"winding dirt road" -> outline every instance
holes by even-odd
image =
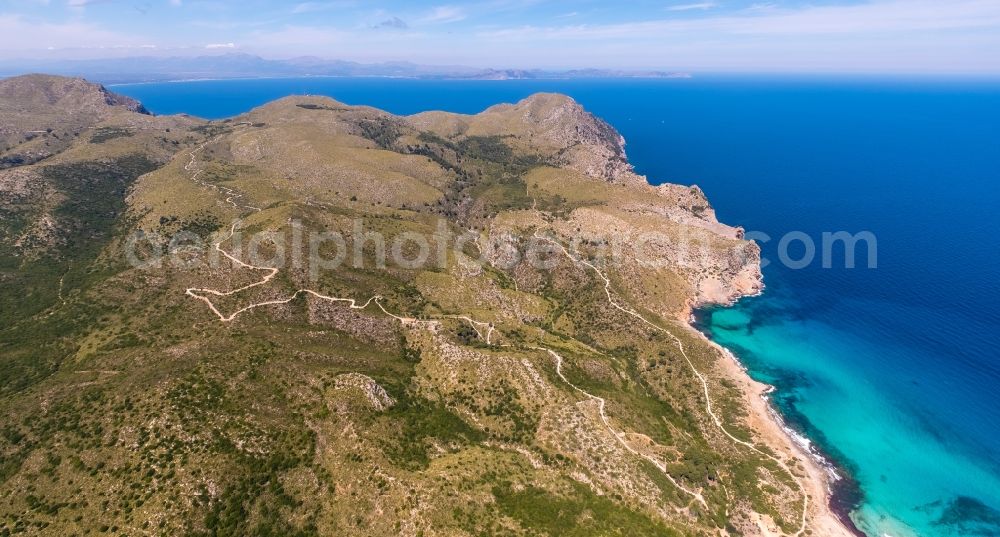
[[[698,492],[690,490],[679,483],[668,472],[666,466],[663,462],[633,448],[624,438],[624,432],[617,431],[611,424],[605,412],[606,400],[594,395],[580,388],[568,380],[562,372],[563,359],[561,355],[548,348],[532,346],[528,348],[546,352],[556,360],[556,373],[562,381],[587,398],[598,403],[599,416],[605,426],[622,446],[631,453],[648,461],[661,471],[670,482],[677,488],[695,499],[707,509],[707,504],[702,495]]]
[[[587,261],[576,257],[560,242],[540,234],[536,231],[534,237],[555,244],[568,258],[593,270],[604,281],[604,291],[608,301],[611,306],[637,319],[651,328],[665,334],[674,341],[690,369],[701,383],[706,403],[706,410],[716,426],[724,435],[734,442],[751,450],[778,464],[793,480],[800,490],[803,502],[800,529],[793,535],[797,537],[805,533],[807,526],[807,519],[809,504],[809,497],[805,487],[784,461],[760,449],[753,444],[733,436],[725,427],[722,421],[713,410],[708,383],[705,377],[694,365],[687,353],[682,341],[671,332],[647,319],[638,312],[615,301],[611,292],[611,280],[598,267]]]
[[[251,265],[230,254],[221,246],[235,234],[239,222],[234,222],[228,235],[214,244],[214,248],[233,263],[245,269],[267,272],[260,281],[227,291],[209,288],[187,288],[184,293],[205,303],[221,322],[228,323],[248,311],[265,306],[287,304],[304,294],[326,301],[345,303],[350,309],[364,310],[374,303],[383,313],[397,320],[405,326],[416,325],[433,325],[439,323],[438,319],[428,320],[398,315],[388,311],[381,302],[382,297],[376,294],[360,305],[356,299],[330,296],[308,288],[299,289],[288,297],[253,303],[227,315],[221,312],[210,297],[228,297],[268,283],[281,272],[278,268]],[[555,244],[571,261],[585,266],[594,271],[604,282],[604,291],[611,306],[635,318],[652,329],[664,333],[674,341],[691,370],[701,383],[706,403],[706,410],[716,427],[729,439],[775,462],[792,477],[802,493],[803,503],[801,525],[795,536],[801,536],[806,529],[809,500],[805,488],[782,460],[729,433],[713,409],[707,379],[695,366],[687,354],[682,341],[669,331],[650,321],[634,310],[615,301],[611,291],[611,281],[598,267],[587,261],[576,257],[558,241],[535,232],[535,237]],[[605,412],[605,400],[586,391],[571,383],[562,373],[563,358],[553,350],[542,347],[529,347],[535,350],[545,351],[556,360],[556,371],[561,380],[585,397],[597,402],[601,420],[617,440],[627,451],[648,461],[663,473],[672,484],[707,508],[707,504],[701,493],[688,489],[676,481],[668,472],[664,463],[636,450],[625,440],[624,435],[613,428]],[[229,188],[211,184],[197,179],[203,170],[197,168],[197,156],[211,140],[191,151],[190,160],[184,169],[192,173],[191,180],[206,187],[212,188],[227,196],[225,201],[235,208],[261,212],[260,208],[247,204],[239,205],[235,202],[244,195]],[[441,315],[440,318],[457,319],[469,323],[480,338],[490,345],[495,328],[492,323],[477,321],[466,315]]]

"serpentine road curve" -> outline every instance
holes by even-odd
[[[261,280],[233,290],[223,291],[210,288],[186,288],[185,294],[204,302],[223,324],[231,322],[243,313],[265,306],[286,304],[305,294],[325,301],[345,303],[350,309],[364,310],[374,303],[384,314],[395,319],[405,326],[438,324],[438,320],[419,319],[395,314],[387,310],[381,302],[382,297],[376,294],[360,305],[356,299],[330,296],[311,289],[299,289],[288,297],[253,303],[227,315],[221,312],[210,297],[228,297],[268,283],[281,271],[277,268],[251,265],[230,254],[222,248],[222,244],[235,234],[238,222],[234,222],[228,235],[214,244],[214,248],[233,263],[243,268],[267,272]],[[802,493],[803,503],[800,529],[794,535],[798,537],[806,531],[809,498],[805,488],[782,460],[729,433],[713,410],[707,380],[690,359],[681,340],[667,330],[653,323],[634,310],[616,302],[611,293],[611,281],[599,268],[587,261],[573,256],[566,247],[556,240],[540,235],[536,230],[535,237],[556,244],[571,261],[590,267],[604,282],[604,290],[608,301],[611,306],[637,319],[654,330],[664,333],[674,341],[691,370],[701,383],[706,401],[706,409],[713,422],[722,433],[731,440],[775,462],[793,478]],[[587,392],[571,383],[562,373],[563,358],[551,349],[540,347],[529,347],[547,353],[556,360],[556,373],[562,381],[587,398],[597,402],[601,420],[621,445],[629,452],[650,462],[665,475],[672,484],[707,508],[707,504],[701,494],[686,488],[675,480],[668,472],[664,463],[636,450],[625,440],[624,435],[613,428],[605,413],[605,400]],[[235,200],[244,197],[241,193],[229,188],[207,183],[198,179],[203,170],[197,168],[197,155],[212,140],[208,140],[191,152],[190,160],[184,169],[192,173],[191,180],[203,186],[212,188],[227,196],[225,201],[238,209],[242,208],[261,212],[260,208],[246,204],[237,204]],[[480,338],[490,346],[494,328],[492,323],[475,320],[468,315],[443,315],[439,318],[457,319],[469,323]]]

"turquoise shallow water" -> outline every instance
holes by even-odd
[[[901,348],[843,330],[829,323],[795,315],[795,304],[781,304],[781,298],[750,299],[734,308],[708,313],[706,327],[714,340],[732,349],[758,379],[779,387],[773,397],[788,421],[831,452],[832,458],[842,463],[862,488],[865,500],[852,518],[868,535],[998,535],[1000,519],[989,502],[995,502],[1000,485],[994,452],[978,449],[963,432],[940,420],[936,397],[957,397],[954,413],[961,414],[962,404],[976,405],[975,397],[963,398],[951,392],[967,382],[962,372],[944,372],[930,383],[904,369],[887,376],[886,365],[908,360],[922,350]],[[841,315],[855,308],[871,308],[872,304],[846,304]],[[995,421],[970,425],[995,428]]]
[[[185,112],[212,118],[226,117],[290,93],[326,94],[348,103],[367,104],[405,115],[432,108],[471,113],[501,101],[514,101],[539,90],[567,93],[615,126],[627,138],[630,159],[654,182],[698,183],[707,193],[722,221],[765,233],[774,239],[763,243],[764,258],[777,262],[776,244],[780,235],[797,229],[819,242],[823,231],[872,231],[878,238],[877,269],[844,269],[842,255],[829,270],[815,263],[797,271],[775,262],[765,268],[766,294],[741,301],[736,307],[702,312],[699,326],[738,355],[754,376],[778,387],[773,397],[787,421],[814,441],[854,479],[838,495],[865,533],[927,536],[1000,535],[1000,356],[994,340],[1000,335],[1000,215],[1000,85],[998,81],[802,78],[700,77],[693,80],[643,81],[435,81],[360,79],[246,80],[119,86],[115,90],[137,97],[157,113]]]

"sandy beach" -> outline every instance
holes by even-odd
[[[718,349],[723,358],[717,361],[715,374],[731,381],[741,389],[749,411],[748,424],[755,434],[757,441],[765,444],[785,459],[795,459],[801,462],[806,475],[797,477],[809,496],[808,528],[813,536],[828,537],[855,537],[862,534],[844,524],[830,506],[832,477],[828,468],[824,467],[818,459],[794,438],[781,422],[765,395],[773,388],[765,384],[753,380],[731,352],[709,339],[692,326],[692,331]],[[773,536],[784,535],[777,527],[768,527],[764,523],[760,524],[761,535]]]

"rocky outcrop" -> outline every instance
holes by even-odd
[[[482,115],[489,116],[493,114],[517,118],[529,129],[533,143],[543,142],[556,149],[556,156],[558,164],[581,172],[589,176],[612,182],[631,183],[643,180],[633,172],[633,168],[627,160],[624,148],[625,140],[610,124],[588,112],[572,98],[559,94],[538,93],[512,105],[499,105],[486,110]]]
[[[610,182],[629,184],[645,184],[645,179],[635,173],[625,154],[625,141],[612,126],[587,111],[579,103],[565,95],[539,92],[513,104],[495,105],[473,116],[434,112],[418,114],[407,118],[416,128],[430,131],[447,138],[478,136],[502,137],[506,143],[530,153],[534,153],[556,166],[576,170],[589,176]]]
[[[149,114],[148,110],[135,99],[113,93],[102,86],[77,78],[68,78],[43,75],[25,75],[0,81],[0,169],[30,164],[47,159],[69,147],[74,140],[101,123],[122,115]]]
[[[131,112],[147,115],[153,115],[148,111],[142,103],[131,97],[126,96],[114,93],[102,86],[99,86],[99,91],[104,95],[105,103],[109,106],[118,107],[122,107]]]
[[[137,113],[150,114],[143,105],[133,98],[113,93],[103,86],[82,79],[33,74],[0,80],[0,109],[5,113],[17,112],[42,114],[59,113],[71,116],[89,115],[94,119],[103,119],[114,111],[107,108],[118,108]]]

